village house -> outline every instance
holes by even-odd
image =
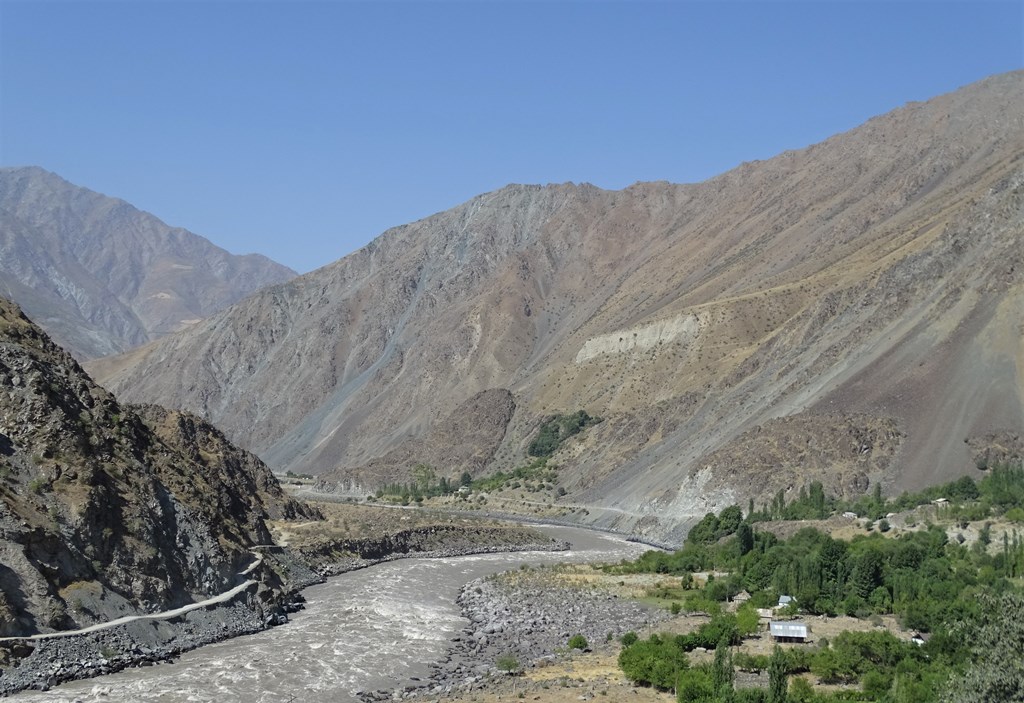
[[[810,629],[809,625],[803,622],[793,621],[771,621],[769,627],[770,633],[775,642],[780,643],[805,643],[809,641]]]

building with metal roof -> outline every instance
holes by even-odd
[[[776,642],[792,642],[803,643],[809,641],[810,628],[806,623],[795,621],[771,621],[769,625],[770,634]]]

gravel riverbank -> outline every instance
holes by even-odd
[[[476,580],[464,586],[457,600],[470,624],[454,639],[446,657],[430,666],[434,673],[425,681],[414,681],[401,689],[364,692],[360,697],[367,702],[445,695],[482,688],[489,678],[499,673],[497,662],[499,658],[512,657],[523,667],[543,666],[567,650],[568,638],[580,633],[591,643],[605,642],[609,637],[614,639],[631,630],[640,631],[668,619],[667,613],[649,608],[601,590],[562,585],[552,580],[546,569],[528,569]]]

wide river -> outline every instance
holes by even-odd
[[[236,638],[185,653],[177,661],[65,684],[47,692],[23,692],[10,698],[20,703],[42,701],[120,701],[285,703],[350,702],[358,690],[390,689],[408,684],[411,677],[426,677],[429,664],[443,657],[451,637],[468,624],[454,601],[461,587],[473,579],[526,564],[619,560],[637,556],[648,548],[605,533],[562,527],[540,527],[545,532],[573,544],[570,553],[524,552],[437,559],[403,559],[344,574],[305,590],[306,610],[292,616],[290,623],[253,635]]]

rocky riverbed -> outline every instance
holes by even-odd
[[[665,611],[650,609],[634,601],[622,599],[608,591],[560,583],[552,577],[548,568],[520,570],[476,580],[463,587],[458,598],[462,613],[469,623],[454,639],[446,656],[431,666],[432,673],[428,679],[411,683],[402,689],[364,692],[361,697],[366,702],[421,697],[442,696],[484,687],[492,677],[500,674],[497,660],[508,658],[527,668],[542,666],[568,651],[568,639],[575,635],[583,635],[589,643],[602,643],[632,630],[639,631],[664,621],[668,616]]]
[[[233,637],[253,633],[287,622],[288,614],[302,608],[301,589],[332,576],[407,557],[451,557],[474,554],[526,551],[557,551],[569,548],[566,542],[519,528],[486,527],[459,529],[444,526],[415,528],[373,539],[347,540],[325,543],[312,550],[276,548],[264,553],[265,562],[279,574],[287,574],[287,589],[275,595],[271,602],[256,596],[257,584],[244,591],[229,602],[195,610],[166,620],[139,620],[96,632],[41,640],[25,640],[5,644],[0,663],[0,696],[25,689],[46,690],[62,682],[98,676],[131,667],[149,666],[173,658],[185,651]]]

